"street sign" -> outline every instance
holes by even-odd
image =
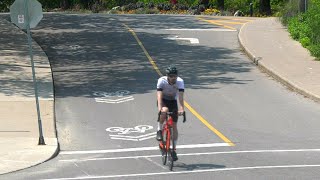
[[[15,1],[10,7],[10,12],[11,22],[12,22],[17,25],[20,29],[27,29],[27,24],[29,20],[30,28],[32,28],[36,27],[43,17],[42,6],[37,0],[15,0]]]
[[[27,36],[29,48],[29,52],[31,61],[32,74],[33,78],[35,94],[36,103],[38,119],[39,133],[39,140],[38,144],[41,145],[45,145],[42,128],[42,124],[40,110],[38,94],[38,90],[35,70],[33,56],[32,44],[32,40],[31,36],[30,29],[35,27],[39,23],[43,16],[42,11],[42,5],[36,0],[15,0],[15,1],[10,7],[10,11],[11,21],[15,24],[21,29],[26,29],[27,31]]]

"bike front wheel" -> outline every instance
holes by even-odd
[[[167,160],[167,156],[168,154],[166,150],[165,149],[161,149],[162,161],[163,165],[166,165]]]
[[[173,147],[174,147],[173,134],[173,130],[174,129],[170,128],[170,136],[169,140],[172,147],[172,148],[169,146],[167,154],[169,155],[167,155],[168,157],[168,164],[169,162],[168,166],[170,171],[174,170],[173,169],[174,164],[173,155],[173,150],[174,152]]]

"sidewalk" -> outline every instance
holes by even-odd
[[[239,33],[239,41],[242,47],[248,55],[258,67],[269,74],[292,90],[297,92],[320,103],[320,61],[316,61],[310,54],[307,49],[302,47],[299,42],[292,40],[288,32],[280,23],[278,18],[262,18],[246,24],[242,27]]]
[[[36,66],[36,74],[38,82],[39,92],[39,97],[41,116],[43,128],[43,133],[46,145],[38,145],[39,134],[38,123],[31,66],[26,34],[6,20],[0,18],[0,109],[1,118],[0,123],[0,174],[6,173],[22,169],[39,164],[49,159],[57,153],[58,149],[58,145],[55,131],[54,116],[53,86],[50,65],[47,57],[40,47],[33,41],[34,58]]]
[[[55,130],[54,114],[53,87],[51,71],[48,59],[39,46],[33,41],[34,59],[35,59],[40,101],[40,106],[43,129],[46,145],[37,145],[39,135],[33,84],[26,35],[10,23],[0,18],[0,108],[1,119],[0,124],[0,174],[6,173],[22,169],[39,164],[49,159],[58,153],[58,145]],[[264,18],[245,24],[239,32],[239,41],[243,48],[258,67],[265,71],[292,89],[320,103],[320,61],[314,61],[307,51],[297,42],[291,39],[287,32],[275,18]]]

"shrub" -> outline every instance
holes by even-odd
[[[150,9],[153,9],[155,6],[153,2],[150,2],[145,5]]]
[[[188,10],[188,6],[183,4],[176,4],[175,7],[176,10]]]
[[[320,1],[315,0],[311,0],[311,3],[307,12],[305,13],[295,14],[297,15],[289,14],[293,16],[288,16],[288,13],[283,15],[285,20],[286,18],[286,22],[288,26],[288,30],[293,38],[297,40],[301,43],[303,47],[305,47],[310,50],[311,54],[317,58],[319,59],[320,57],[320,5]],[[286,12],[297,12],[295,11],[289,10]]]
[[[143,2],[137,2],[136,4],[136,8],[139,9],[140,8],[144,8],[144,6],[145,6]]]

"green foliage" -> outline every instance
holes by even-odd
[[[294,14],[290,14],[290,16],[285,16],[286,22],[288,26],[288,30],[291,34],[292,38],[297,40],[301,43],[303,47],[305,47],[310,50],[311,54],[319,59],[320,57],[320,6],[320,2],[316,0],[311,0],[308,11],[305,13],[298,13],[295,8],[297,7],[291,6],[293,10],[288,9],[288,12],[294,12],[298,14],[292,15]]]
[[[92,10],[101,9],[111,9],[114,7],[127,5],[131,3],[133,4],[137,4],[137,2],[141,2],[145,5],[152,3],[155,5],[160,4],[166,4],[170,3],[170,0],[37,0],[42,4],[44,11],[50,11],[54,9],[75,9],[73,10],[86,9]],[[249,14],[250,7],[250,3],[253,2],[255,12],[259,7],[259,0],[224,0],[224,9],[229,12],[233,13],[237,10],[241,10],[245,14]],[[15,0],[0,0],[0,12],[8,12],[10,6]],[[183,5],[187,5],[189,8],[194,7],[198,7],[200,0],[178,0],[178,4]],[[281,4],[285,0],[271,0],[271,6],[276,10],[281,8]],[[209,0],[209,7],[212,9],[218,9],[218,0]],[[102,3],[96,3],[100,1]],[[312,1],[318,1],[314,0]]]
[[[299,13],[299,3],[298,1],[300,0],[289,0],[291,1],[287,1],[289,2],[283,6],[284,8],[280,11],[279,16],[281,17],[282,21],[283,24],[286,25],[288,24],[288,22],[290,19],[291,18],[298,15]]]
[[[10,5],[12,5],[14,1],[15,0],[1,0],[0,3],[0,12],[9,12]]]

